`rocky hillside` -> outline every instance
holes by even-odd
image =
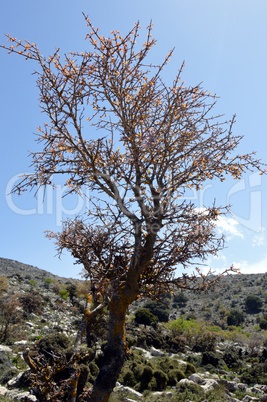
[[[122,401],[190,401],[207,402],[232,401],[267,401],[267,310],[266,306],[267,290],[267,275],[236,275],[222,278],[218,287],[206,293],[179,292],[174,295],[165,295],[161,302],[151,301],[142,301],[134,304],[129,312],[127,323],[128,340],[131,351],[120,376],[118,385],[111,397],[111,402]],[[21,400],[29,401],[48,400],[38,396],[38,391],[33,385],[33,377],[38,379],[37,374],[30,373],[29,367],[25,362],[25,356],[41,356],[50,367],[52,373],[55,362],[50,356],[61,356],[66,373],[69,352],[73,347],[83,314],[88,286],[86,282],[56,276],[46,271],[11,260],[0,258],[0,401]],[[101,339],[105,337],[106,317],[104,313],[95,326],[95,341],[94,359],[87,360],[86,338],[81,345],[80,357],[84,373],[84,386],[91,386],[101,361]],[[54,397],[54,401],[67,400]],[[38,362],[40,370],[44,367]]]

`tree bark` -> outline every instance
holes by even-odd
[[[127,350],[125,324],[127,310],[129,306],[136,297],[136,294],[134,298],[125,297],[125,288],[118,287],[115,291],[109,304],[109,322],[108,341],[106,346],[101,364],[99,373],[95,381],[92,392],[88,397],[86,401],[95,402],[107,402],[112,391],[115,386],[123,365],[126,358]]]

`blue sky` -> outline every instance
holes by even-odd
[[[108,1],[86,0],[49,0],[42,2],[31,0],[10,0],[2,4],[0,16],[0,42],[5,44],[5,34],[9,33],[15,37],[37,43],[43,54],[48,55],[59,46],[64,54],[69,51],[84,51],[88,45],[84,40],[86,28],[81,12],[88,15],[94,26],[98,27],[105,36],[112,30],[119,30],[125,35],[138,19],[144,30],[152,18],[157,45],[153,52],[154,60],[160,62],[170,49],[175,48],[175,53],[169,66],[167,80],[175,75],[183,60],[187,63],[183,76],[185,83],[192,85],[202,82],[205,89],[220,96],[217,110],[228,118],[236,113],[237,119],[234,132],[245,136],[239,152],[257,151],[258,157],[266,161],[267,103],[266,97],[267,89],[267,0],[225,0],[220,2],[212,0],[164,0],[137,0],[133,2],[118,0]],[[10,258],[34,265],[62,276],[77,276],[81,269],[73,264],[73,260],[66,252],[60,261],[55,255],[54,244],[43,236],[45,230],[60,230],[61,219],[80,211],[84,206],[81,200],[74,200],[69,204],[61,200],[61,189],[57,188],[54,194],[48,192],[44,200],[41,196],[36,199],[33,193],[25,194],[19,198],[8,196],[8,191],[20,173],[30,172],[28,153],[36,147],[33,134],[44,119],[38,107],[38,95],[33,71],[37,66],[30,62],[1,50],[0,54],[1,150],[0,202],[1,228],[0,257]],[[239,182],[227,181],[222,184],[209,183],[200,194],[191,193],[191,197],[199,207],[207,206],[215,198],[219,205],[231,204],[232,215],[218,221],[218,232],[224,232],[228,241],[227,247],[218,257],[206,263],[220,271],[234,262],[245,273],[267,272],[267,239],[266,235],[267,219],[267,178],[252,173],[247,175]]]

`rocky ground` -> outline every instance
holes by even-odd
[[[116,388],[110,398],[110,402],[123,401],[189,401],[209,402],[230,401],[267,401],[267,338],[265,324],[266,317],[267,275],[238,275],[224,278],[218,288],[206,294],[194,294],[186,293],[166,296],[161,312],[166,311],[168,317],[146,325],[136,321],[137,309],[149,307],[151,312],[157,315],[157,311],[144,302],[135,304],[129,312],[127,325],[128,329],[128,340],[131,347],[131,354],[123,369]],[[85,305],[85,295],[89,286],[83,281],[57,277],[46,271],[11,260],[0,259],[0,400],[38,401],[37,397],[33,394],[28,382],[29,369],[23,358],[23,353],[34,344],[52,334],[63,334],[73,343],[77,333]],[[253,296],[257,303],[254,311],[248,303],[248,296]],[[231,321],[232,317],[242,318],[240,322]],[[235,316],[236,310],[240,315]]]

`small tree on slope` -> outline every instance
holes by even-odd
[[[125,317],[130,304],[140,296],[156,297],[165,292],[178,288],[199,289],[206,288],[211,282],[195,267],[195,274],[186,273],[186,269],[223,249],[223,238],[216,238],[215,227],[218,216],[227,212],[227,207],[211,206],[202,211],[183,196],[188,188],[199,189],[208,180],[217,179],[224,181],[226,173],[238,180],[245,170],[262,169],[259,161],[254,158],[254,154],[238,155],[234,151],[242,138],[232,134],[234,118],[227,122],[211,114],[217,98],[205,92],[200,86],[186,87],[181,81],[181,68],[170,86],[163,82],[162,73],[171,56],[171,51],[160,65],[149,64],[148,55],[155,42],[149,25],[144,43],[138,48],[140,27],[138,23],[124,38],[115,30],[110,37],[102,37],[85,15],[88,31],[89,50],[82,53],[71,53],[62,59],[59,50],[46,59],[35,44],[8,36],[11,45],[1,47],[38,63],[37,84],[40,95],[40,105],[48,120],[44,126],[38,128],[41,150],[32,154],[34,172],[23,177],[15,190],[19,192],[36,187],[51,185],[56,176],[61,176],[69,193],[82,193],[85,188],[89,189],[90,209],[85,216],[66,221],[61,233],[48,235],[55,238],[58,250],[68,249],[76,260],[82,264],[91,283],[95,309],[87,312],[87,329],[89,333],[90,318],[107,305],[109,315],[107,344],[100,370],[92,390],[88,391],[86,400],[101,402],[108,400],[126,357]],[[184,268],[183,274],[177,276],[178,267]]]

